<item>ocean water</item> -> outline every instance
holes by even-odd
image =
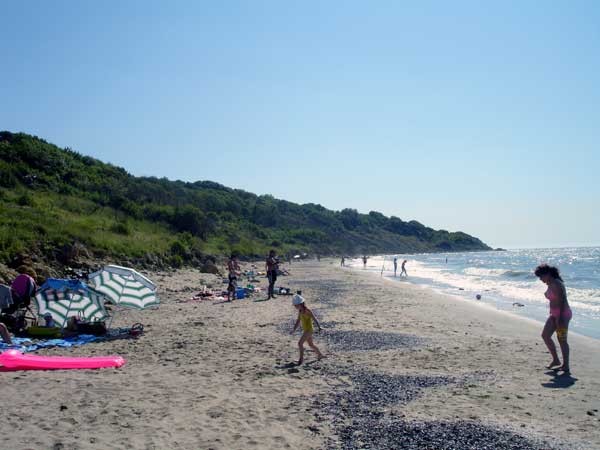
[[[398,276],[402,261],[406,259],[407,278],[393,277],[393,255],[373,256],[368,259],[366,271],[401,282],[409,282],[430,287],[441,292],[463,297],[469,300],[484,302],[498,309],[539,321],[544,323],[548,316],[548,300],[543,296],[547,287],[533,275],[534,268],[541,263],[547,263],[558,267],[565,283],[569,303],[573,313],[570,330],[600,340],[600,247],[580,248],[530,249],[478,252],[398,255]],[[357,269],[363,269],[362,259],[347,260],[347,265]],[[481,296],[481,300],[476,299],[477,294]]]

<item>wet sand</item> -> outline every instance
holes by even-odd
[[[358,270],[342,269],[335,260],[293,263],[290,276],[280,278],[276,285],[302,289],[308,304],[324,324],[324,332],[315,336],[315,342],[329,358],[318,362],[312,352],[306,353],[304,366],[296,367],[298,336],[288,335],[295,318],[290,295],[263,302],[264,295],[231,303],[189,300],[205,283],[224,288],[220,278],[189,270],[148,275],[159,285],[162,306],[156,311],[128,311],[115,318],[116,327],[143,322],[146,330],[140,338],[95,343],[77,348],[42,350],[38,354],[91,355],[120,354],[128,363],[118,370],[1,373],[4,383],[1,417],[5,428],[4,447],[14,449],[65,448],[196,449],[371,448],[600,448],[600,352],[597,340],[571,335],[572,377],[558,376],[543,367],[551,360],[540,337],[540,325],[404,283],[391,282]]]

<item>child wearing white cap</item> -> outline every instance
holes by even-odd
[[[315,322],[321,332],[321,327],[318,321],[315,317],[310,309],[306,305],[304,299],[301,295],[301,291],[297,291],[297,293],[293,296],[292,303],[294,307],[298,310],[298,317],[291,333],[292,335],[301,323],[303,333],[298,343],[299,351],[299,356],[298,365],[303,364],[304,348],[304,342],[307,342],[310,348],[312,348],[317,354],[319,360],[324,357],[320,351],[313,342],[312,336],[314,331],[313,325],[313,321]]]

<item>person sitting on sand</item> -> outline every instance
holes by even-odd
[[[82,322],[77,316],[70,316],[67,320],[62,332],[63,337],[66,338],[77,336],[79,333],[78,325]]]
[[[541,264],[535,270],[535,275],[548,286],[544,296],[550,301],[550,315],[547,320],[543,329],[542,337],[553,358],[552,362],[546,367],[550,369],[556,366],[561,366],[556,370],[563,370],[566,374],[570,372],[569,360],[570,358],[570,348],[567,339],[569,323],[572,317],[572,312],[568,303],[566,291],[563,281],[557,268],[546,264]],[[555,344],[552,338],[552,334],[556,331],[563,358],[562,367],[558,356]]]
[[[37,285],[35,279],[36,274],[32,270],[25,266],[21,266],[18,270],[19,274],[13,281],[10,287],[12,295],[13,305],[10,312],[11,313],[15,312],[19,307],[29,307],[31,300],[37,289]]]
[[[299,359],[297,364],[300,365],[303,363],[304,351],[304,342],[308,343],[309,347],[317,353],[318,359],[322,359],[324,357],[314,343],[312,338],[314,330],[313,325],[313,320],[319,328],[319,333],[321,330],[321,326],[312,312],[306,305],[304,299],[301,295],[301,291],[297,291],[292,300],[292,304],[298,311],[298,317],[291,333],[292,335],[301,323],[303,334],[298,342],[299,352]]]
[[[269,282],[268,289],[268,295],[267,300],[275,297],[274,292],[274,286],[277,279],[277,275],[279,267],[279,263],[276,254],[275,250],[270,250],[270,251],[265,263],[268,281]]]
[[[407,262],[407,260],[404,260],[401,266],[401,271],[400,276],[404,276],[406,277],[408,276],[406,270],[405,266]]]
[[[10,345],[12,344],[12,340],[9,332],[8,329],[4,323],[0,323],[0,335],[5,343]]]
[[[227,301],[235,300],[236,296],[237,280],[237,276],[240,275],[240,267],[235,254],[231,254],[230,258],[227,264],[228,272],[228,280],[229,282],[227,290]]]

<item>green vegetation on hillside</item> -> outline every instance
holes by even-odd
[[[20,133],[0,132],[0,262],[9,262],[20,253],[33,254],[48,261],[60,261],[62,249],[78,242],[92,257],[145,261],[175,266],[200,262],[207,255],[223,255],[233,251],[248,257],[261,257],[272,247],[280,253],[301,252],[326,254],[393,253],[482,250],[489,248],[478,239],[460,232],[435,231],[415,221],[405,222],[396,217],[387,217],[377,212],[362,215],[352,208],[334,212],[316,204],[299,205],[267,195],[260,196],[207,181],[190,183],[150,177],[134,177],[122,169],[68,149],[61,149],[36,137]]]

